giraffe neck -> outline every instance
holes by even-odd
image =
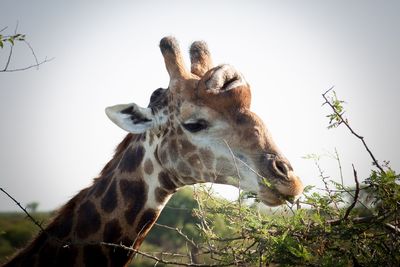
[[[149,133],[145,135],[128,135],[117,148],[114,158],[106,165],[101,173],[100,177],[96,178],[92,186],[82,190],[63,207],[55,218],[44,231],[27,247],[13,258],[6,266],[124,266],[135,254],[123,249],[110,247],[100,242],[119,244],[133,248],[138,249],[166,203],[171,196],[176,190],[177,186],[170,178],[169,174],[163,170],[157,156],[154,139],[158,137]]]

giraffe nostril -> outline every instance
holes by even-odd
[[[289,169],[287,165],[283,162],[280,160],[274,160],[272,165],[274,170],[278,175],[284,177],[282,178],[288,179],[288,175]]]

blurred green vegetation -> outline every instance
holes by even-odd
[[[21,248],[39,232],[39,228],[35,225],[28,219],[24,213],[20,212],[5,212],[0,214],[0,263],[3,263],[6,259],[6,257],[11,255]],[[31,214],[40,222],[44,222],[48,221],[52,214],[48,212],[35,212]]]

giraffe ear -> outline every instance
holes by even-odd
[[[153,128],[157,125],[156,121],[160,121],[161,118],[156,119],[155,115],[153,115],[151,108],[143,108],[133,103],[129,104],[124,104],[107,107],[105,111],[110,120],[116,124],[116,125],[125,130],[132,133],[143,133],[149,129]]]

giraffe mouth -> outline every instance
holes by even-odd
[[[287,195],[280,192],[279,191],[274,185],[268,182],[264,179],[263,184],[260,191],[258,195],[258,198],[265,204],[269,206],[278,206],[283,204],[287,202],[292,203],[294,203],[295,199],[295,196],[291,195]]]
[[[259,195],[259,199],[265,204],[272,207],[281,205],[287,202],[292,203],[293,205],[295,198],[296,197],[284,195],[278,192],[267,192],[269,193],[264,192],[260,194]]]

